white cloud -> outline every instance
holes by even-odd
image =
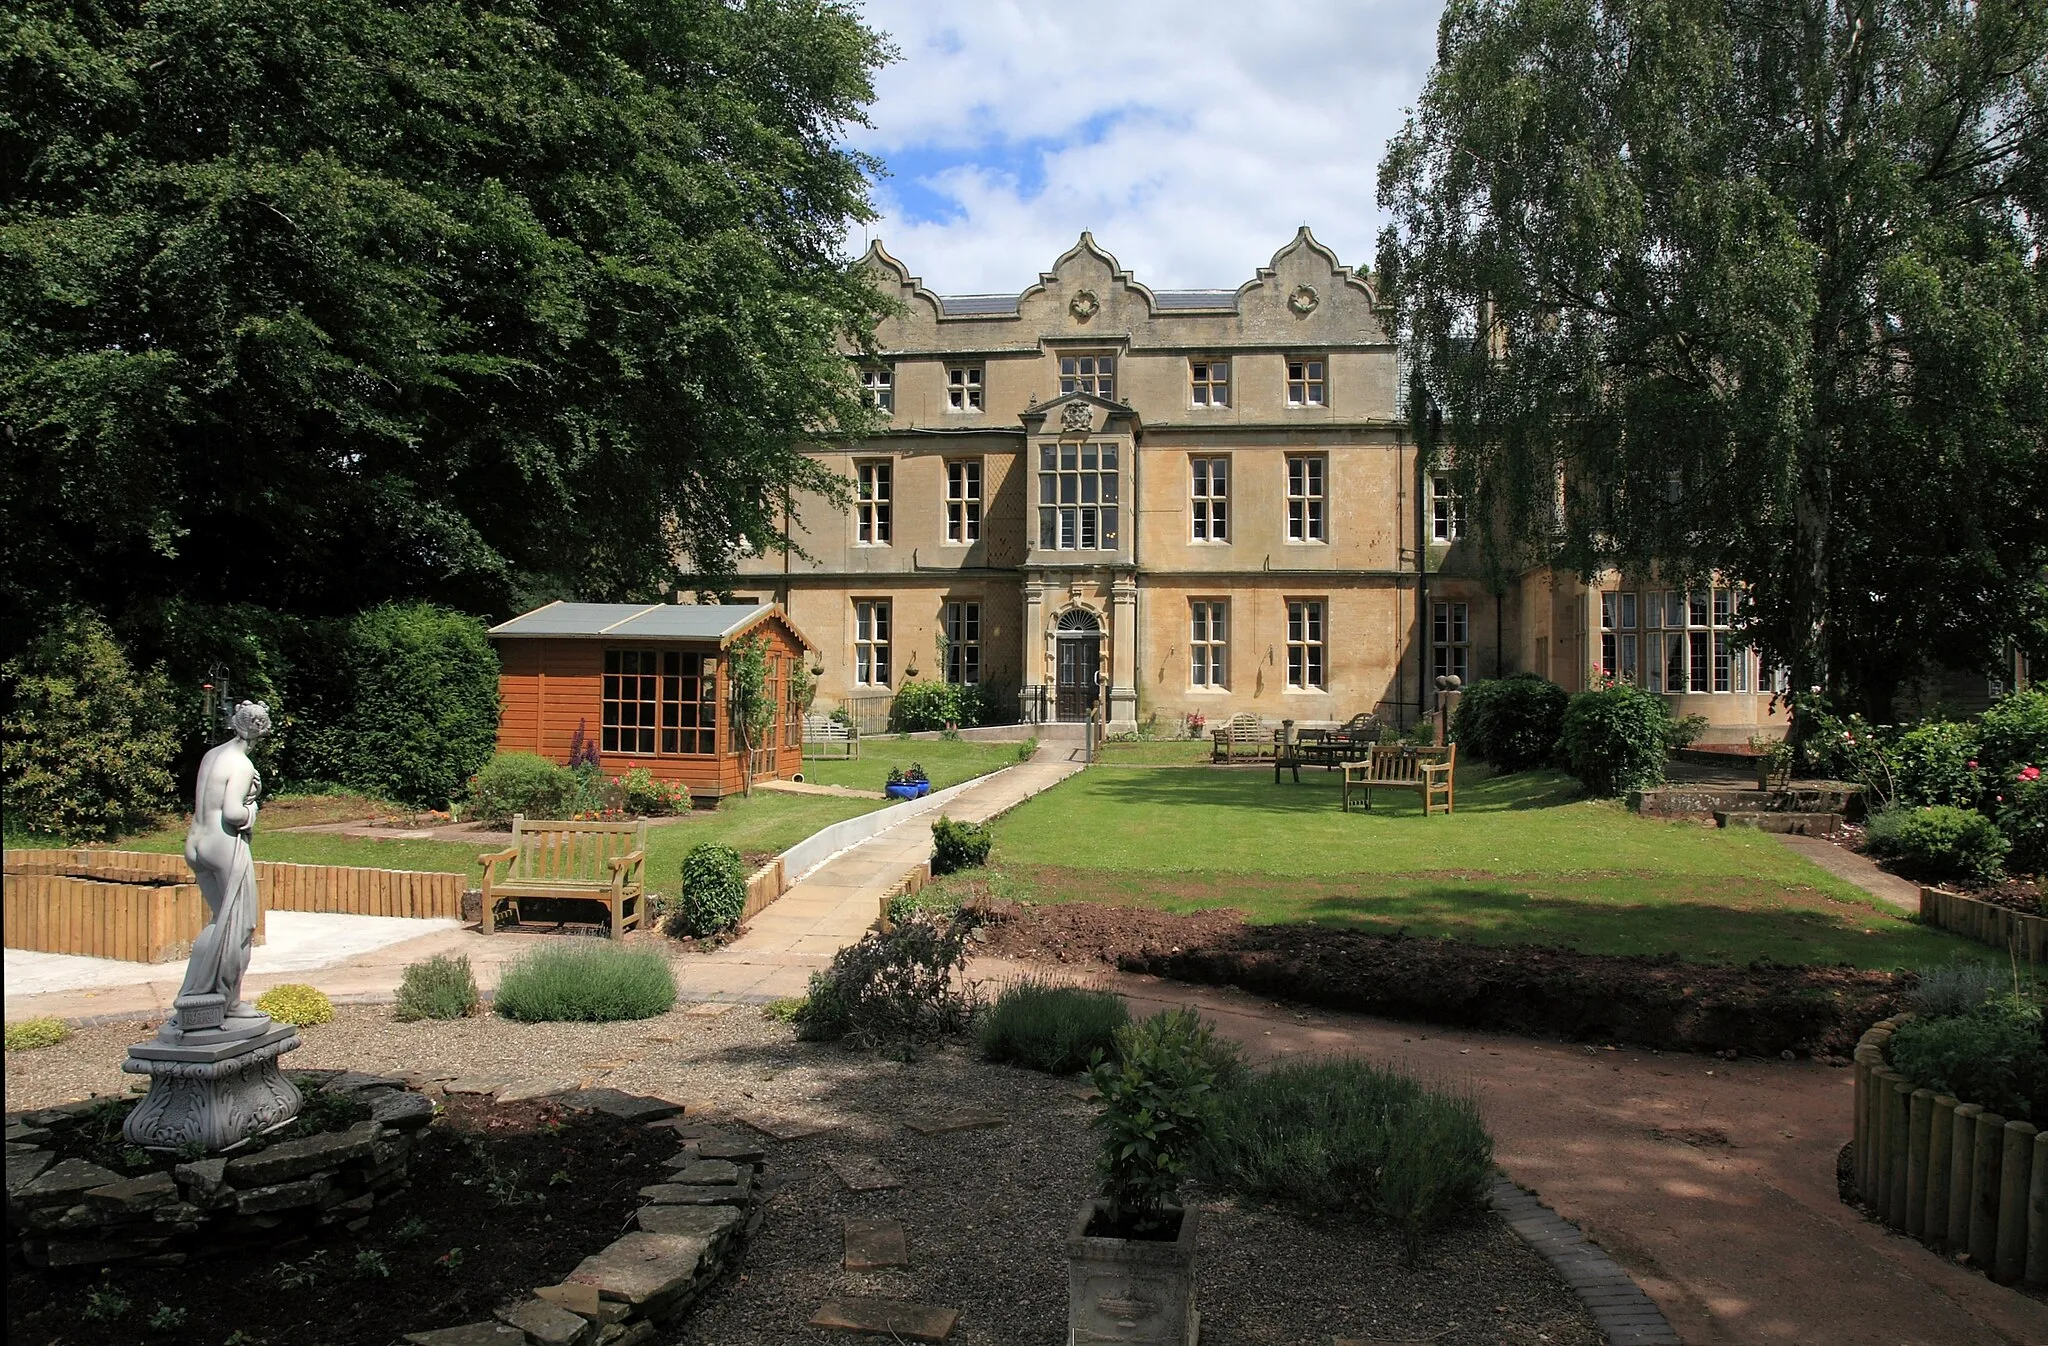
[[[1087,229],[1143,282],[1160,287],[1229,287],[1247,278],[1305,222],[1349,264],[1368,266],[1382,217],[1374,201],[1380,155],[1419,91],[1433,57],[1438,6],[1383,0],[1289,0],[1230,6],[1121,0],[1095,5],[1009,0],[942,6],[919,0],[860,0],[868,23],[890,34],[902,58],[880,75],[871,129],[852,142],[889,162],[893,175],[877,186],[882,218],[865,230],[941,293],[1017,292]]]

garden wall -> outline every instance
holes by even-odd
[[[1883,1049],[1902,1017],[1881,1021],[1862,1036],[1854,1056],[1854,1136],[1851,1177],[1858,1195],[1890,1228],[1918,1239],[1939,1254],[1968,1254],[1970,1262],[2004,1284],[2048,1285],[2048,1134],[2023,1121],[2009,1121],[1976,1105],[1918,1087],[1887,1065]]]
[[[188,957],[194,940],[207,921],[206,907],[197,884],[150,884],[107,882],[56,874],[9,872],[4,877],[4,928],[7,947],[148,963],[170,962]]]
[[[1920,891],[1920,915],[1923,922],[2000,949],[2014,951],[2019,957],[2037,965],[2048,959],[2048,917],[2027,914],[1986,901],[1938,889],[1923,887]]]

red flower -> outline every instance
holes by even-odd
[[[2031,782],[2039,780],[2042,774],[2039,768],[2033,765],[2028,765],[2019,772],[2019,780],[2023,782]]]

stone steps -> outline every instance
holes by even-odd
[[[1813,836],[1833,836],[1841,831],[1844,821],[1840,813],[1821,811],[1764,810],[1715,810],[1712,816],[1719,828],[1750,827],[1764,832]]]

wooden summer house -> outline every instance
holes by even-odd
[[[712,799],[743,788],[740,739],[733,732],[724,676],[726,662],[735,643],[757,637],[766,640],[775,723],[754,752],[754,779],[789,778],[801,770],[801,709],[792,707],[793,677],[811,646],[777,604],[715,605],[574,603],[558,601],[491,628],[501,658],[499,747],[568,763],[578,739],[596,746],[602,770],[613,775],[644,767],[659,779],[682,782],[694,797]]]

